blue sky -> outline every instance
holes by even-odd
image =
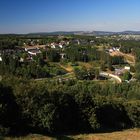
[[[77,31],[81,30],[88,31],[98,30],[111,31],[136,30],[140,30],[140,0],[0,0],[0,33],[19,33],[40,32],[63,31]]]

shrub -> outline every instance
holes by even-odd
[[[9,134],[10,132],[10,128],[2,127],[4,126],[0,125],[0,136],[4,136]]]
[[[15,127],[18,125],[19,115],[19,109],[16,103],[15,98],[12,92],[12,89],[9,87],[3,86],[1,83],[0,85],[0,129],[1,133],[6,134],[8,134],[10,131],[13,132]]]
[[[100,98],[100,100],[98,99],[99,100],[97,106],[96,115],[97,113],[97,118],[100,124],[103,129],[107,128],[116,129],[123,129],[129,127],[129,125],[130,121],[126,111],[124,107],[122,102],[119,102],[111,99],[103,98],[105,99]]]
[[[134,101],[132,102],[132,101],[125,104],[126,110],[131,121],[134,127],[140,127],[140,101]]]

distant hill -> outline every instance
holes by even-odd
[[[30,33],[26,35],[69,35],[77,33],[80,33],[82,31],[68,31],[70,32],[66,31],[59,31],[55,32],[44,32]]]
[[[131,35],[140,35],[140,31],[125,31],[120,33],[124,34],[128,35],[126,34]]]
[[[103,31],[90,31],[92,32],[86,31],[58,31],[56,32],[44,32],[32,33],[26,34],[29,35],[42,35],[40,36],[45,35],[93,35],[97,36],[104,35],[140,35],[140,31],[129,31],[117,32]]]
[[[127,30],[129,31],[116,32],[106,31],[64,31],[48,32],[37,32],[25,34],[0,34],[0,36],[5,35],[14,36],[18,36],[16,35],[21,36],[27,35],[28,36],[33,36],[37,37],[49,35],[82,35],[97,36],[112,35],[140,35],[140,31],[131,31]]]

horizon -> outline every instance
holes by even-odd
[[[65,33],[76,32],[74,33],[79,32],[86,32],[84,33],[88,32],[90,33],[95,32],[107,32],[112,33],[110,32],[114,33],[118,33],[129,32],[140,32],[140,30],[131,30],[117,31],[108,31],[104,30],[106,31],[101,30],[97,30],[87,31],[81,31],[83,30],[75,31],[77,30],[73,31],[67,31],[63,30],[65,31],[56,31],[44,32],[46,31],[42,32],[34,32],[20,33],[0,33],[0,35],[22,35],[35,34],[44,34],[55,33],[59,32],[57,33],[61,32],[59,33],[63,32],[61,33],[65,32],[63,33],[67,32]]]
[[[45,1],[31,0],[30,1],[26,0],[23,1],[15,0],[9,2],[9,0],[5,0],[0,2],[0,18],[2,19],[0,23],[0,34],[23,34],[43,32],[61,32],[86,31],[90,32],[95,31],[119,32],[128,31],[140,31],[140,7],[139,9],[140,1],[138,0],[93,0],[64,0],[49,0]]]

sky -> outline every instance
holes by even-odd
[[[96,31],[94,30],[103,31],[113,31],[136,30],[140,30],[140,0],[0,0],[0,34],[5,33],[21,33],[42,32],[65,31]]]

